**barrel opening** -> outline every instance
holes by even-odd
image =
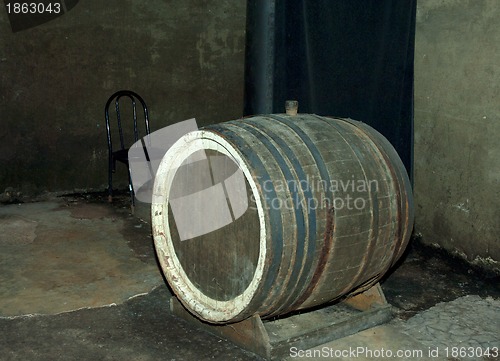
[[[254,276],[259,256],[259,220],[256,206],[248,182],[241,172],[238,178],[239,167],[233,159],[215,150],[206,150],[205,159],[190,163],[187,158],[176,172],[170,192],[174,193],[192,195],[176,206],[177,218],[173,211],[172,202],[169,206],[169,214],[168,221],[174,250],[179,262],[190,281],[205,295],[215,300],[228,301],[242,294],[249,286]],[[180,234],[176,221],[183,216],[183,212],[189,213],[189,228],[183,231],[185,235]],[[189,231],[194,232],[195,236],[190,236]],[[202,210],[208,205],[210,210]],[[231,176],[238,179],[231,181]]]

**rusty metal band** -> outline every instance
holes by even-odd
[[[292,272],[289,278],[290,287],[287,287],[287,294],[285,299],[280,302],[281,306],[273,310],[273,314],[279,314],[283,309],[288,307],[300,295],[301,291],[300,287],[304,281],[304,270],[309,270],[313,265],[316,248],[316,210],[308,210],[306,206],[308,235],[307,252],[305,252],[306,228],[304,217],[304,209],[300,203],[294,205],[295,216],[297,223],[297,231],[296,261],[292,268]],[[307,177],[300,163],[294,153],[283,139],[267,128],[265,133],[277,143],[281,150],[276,149],[273,144],[266,139],[266,143],[268,150],[272,153],[283,172],[288,188],[293,200],[299,200],[298,184],[297,180],[306,179]],[[302,189],[305,201],[307,206],[313,197],[310,187],[306,187],[306,189]],[[284,160],[283,155],[280,150],[283,152],[287,159],[292,165],[297,177],[296,179],[288,168],[288,164]],[[290,188],[289,180],[296,182],[295,191]],[[258,124],[249,119],[246,123],[251,124],[257,127]],[[241,122],[240,126],[245,126]]]
[[[290,310],[294,309],[301,305],[312,293],[316,287],[318,281],[322,275],[332,247],[333,235],[328,234],[329,230],[327,229],[324,236],[324,240],[321,251],[316,267],[311,269],[307,276],[306,280],[303,284],[308,286],[290,307]],[[309,136],[295,123],[283,117],[275,115],[269,115],[267,116],[285,125],[297,135],[305,144],[313,157],[322,179],[327,185],[331,184],[330,177],[323,158],[319,150]],[[329,193],[327,199],[333,199],[333,193],[329,190],[324,193]],[[332,224],[332,233],[334,229],[334,224]]]
[[[401,171],[402,164],[395,150],[391,149],[392,145],[377,132],[369,129],[365,132],[369,138],[376,146],[380,152],[391,173],[392,178],[395,190],[396,204],[396,228],[394,241],[391,245],[392,259],[386,268],[382,270],[382,274],[386,272],[395,262],[401,255],[399,251],[407,240],[403,233],[403,229],[408,228],[401,225],[404,218],[405,226],[412,217],[407,214],[403,217],[403,212],[406,207],[406,199],[411,203],[411,198],[407,196],[407,192],[410,191],[409,182]],[[368,126],[361,122],[348,119],[345,120],[361,129],[366,129]],[[401,164],[399,167],[394,164]]]
[[[372,206],[372,213],[370,230],[371,235],[368,241],[368,246],[364,254],[362,262],[357,274],[339,293],[339,295],[344,294],[358,285],[359,279],[366,278],[365,272],[369,265],[367,258],[372,254],[378,238],[379,224],[379,209],[378,205],[377,194],[373,194],[370,189],[370,199]],[[382,152],[379,147],[369,136],[367,130],[362,129],[358,126],[359,122],[352,121],[341,118],[330,118],[313,115],[316,119],[321,120],[334,129],[343,137],[346,142],[350,143],[342,134],[346,134],[336,121],[341,121],[355,127],[361,131],[364,137],[368,138],[376,149],[381,153]],[[358,157],[358,159],[362,159],[362,156],[359,152],[358,147],[350,147]],[[377,155],[372,153],[375,157]],[[363,169],[363,165],[360,163]]]
[[[223,125],[212,125],[205,128],[215,132],[235,145],[249,164],[249,168],[255,171],[257,181],[260,185],[263,193],[264,210],[268,212],[269,216],[269,220],[272,228],[268,230],[271,234],[273,242],[271,242],[271,252],[267,252],[270,258],[270,262],[267,274],[263,278],[263,287],[260,288],[260,294],[255,297],[250,303],[259,306],[269,297],[269,291],[273,289],[276,284],[276,280],[281,262],[281,256],[283,249],[283,230],[280,210],[273,208],[267,201],[277,198],[275,190],[265,187],[266,182],[272,183],[270,176],[261,160],[255,151],[248,145],[248,141],[244,139],[237,133],[230,129],[230,126],[240,127],[239,122],[228,122]]]

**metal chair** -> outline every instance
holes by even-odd
[[[116,169],[116,162],[119,161],[127,166],[129,181],[129,190],[131,198],[131,204],[132,212],[134,211],[135,201],[135,197],[129,165],[128,152],[131,144],[127,147],[124,138],[124,133],[122,127],[122,121],[120,111],[120,101],[121,97],[130,99],[132,105],[133,121],[134,143],[139,140],[139,134],[137,116],[137,104],[136,100],[138,100],[143,109],[144,116],[145,130],[146,135],[150,134],[148,109],[145,102],[139,95],[132,91],[126,90],[120,90],[111,96],[106,103],[105,108],[105,115],[107,135],[109,163],[108,164],[108,201],[112,202],[113,197],[112,176]],[[120,144],[120,149],[113,149],[111,130],[110,124],[109,107],[114,100],[116,113]]]

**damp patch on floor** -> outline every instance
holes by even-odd
[[[56,314],[82,308],[119,304],[136,295],[145,293],[164,283],[155,260],[151,237],[144,235],[137,235],[136,243],[144,243],[143,247],[145,256],[139,257],[130,244],[130,240],[126,233],[137,220],[132,217],[121,217],[116,215],[112,207],[105,204],[87,204],[83,202],[67,202],[60,198],[50,202],[16,204],[0,206],[0,244],[2,248],[0,255],[0,317],[30,314]]]

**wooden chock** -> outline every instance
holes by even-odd
[[[388,304],[379,283],[376,284],[364,291],[344,300],[343,302],[351,307],[361,311],[367,311],[373,308],[383,306]]]

